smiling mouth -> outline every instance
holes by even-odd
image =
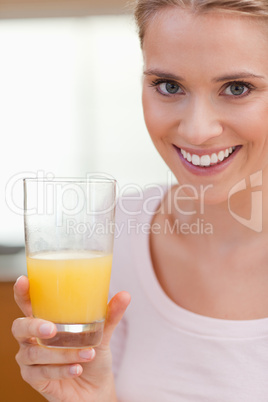
[[[182,154],[183,158],[193,165],[198,167],[207,168],[211,167],[212,166],[219,165],[224,161],[230,157],[230,155],[234,153],[236,149],[240,148],[240,146],[234,146],[232,147],[226,148],[216,153],[200,155],[194,154],[192,154],[185,150],[181,148],[179,148],[180,153]]]

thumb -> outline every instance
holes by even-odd
[[[116,327],[122,318],[130,302],[131,298],[130,294],[125,291],[121,291],[114,296],[110,301],[107,307],[107,311],[105,324],[102,345],[104,346],[108,346],[113,332]]]

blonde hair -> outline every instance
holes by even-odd
[[[236,13],[242,15],[246,15],[250,17],[268,18],[268,0],[137,0],[135,4],[135,11],[134,13],[136,22],[138,29],[141,46],[142,48],[145,32],[148,24],[155,15],[165,7],[179,7],[183,9],[187,9],[194,13],[206,13],[212,10]]]

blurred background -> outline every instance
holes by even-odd
[[[0,130],[2,141],[0,151],[0,297],[4,331],[0,335],[0,355],[2,362],[0,369],[0,401],[37,401],[43,399],[20,379],[19,370],[14,359],[17,347],[16,342],[11,338],[10,328],[12,320],[20,314],[12,298],[12,287],[16,277],[26,272],[24,249],[23,218],[21,213],[23,204],[22,177],[75,176],[85,177],[88,172],[106,173],[116,178],[121,189],[132,184],[142,186],[155,183],[167,184],[168,170],[154,149],[143,121],[141,98],[142,57],[130,3],[123,0],[0,0]]]
[[[2,196],[0,200],[0,244],[13,245],[23,243],[23,231],[22,218],[17,216],[12,206],[22,206],[22,177],[51,174],[58,176],[85,176],[87,172],[104,172],[117,178],[120,187],[130,182],[142,185],[151,182],[161,182],[166,180],[166,168],[154,148],[144,125],[141,104],[141,89],[142,57],[133,19],[123,1],[120,14],[105,15],[105,1],[103,1],[103,10],[92,8],[98,15],[90,15],[90,7],[84,9],[85,16],[71,16],[59,17],[60,10],[55,6],[55,17],[51,18],[54,7],[41,18],[41,6],[38,14],[40,18],[19,18],[19,11],[14,12],[14,18],[0,19],[0,131],[2,138],[0,165],[0,191],[2,195],[7,191],[6,198]],[[30,2],[27,6],[31,16],[41,1],[31,3],[34,9],[30,12]],[[107,0],[107,13],[112,11],[111,4],[113,0]],[[70,2],[66,1],[69,7],[65,14],[71,14]],[[64,0],[54,2],[62,5],[64,14]],[[49,8],[50,2],[43,2]],[[115,11],[120,12],[120,8],[115,7]],[[24,9],[22,15],[28,13]]]

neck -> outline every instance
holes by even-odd
[[[241,182],[231,195],[229,193],[229,199],[219,204],[206,205],[202,208],[195,202],[188,203],[188,211],[184,209],[185,214],[179,213],[174,207],[173,215],[174,219],[178,219],[182,222],[194,223],[198,224],[202,231],[201,235],[205,235],[206,241],[213,241],[217,240],[227,242],[240,241],[251,240],[264,235],[268,235],[268,203],[265,202],[268,196],[268,169],[262,171],[262,175],[252,175],[249,181]]]

